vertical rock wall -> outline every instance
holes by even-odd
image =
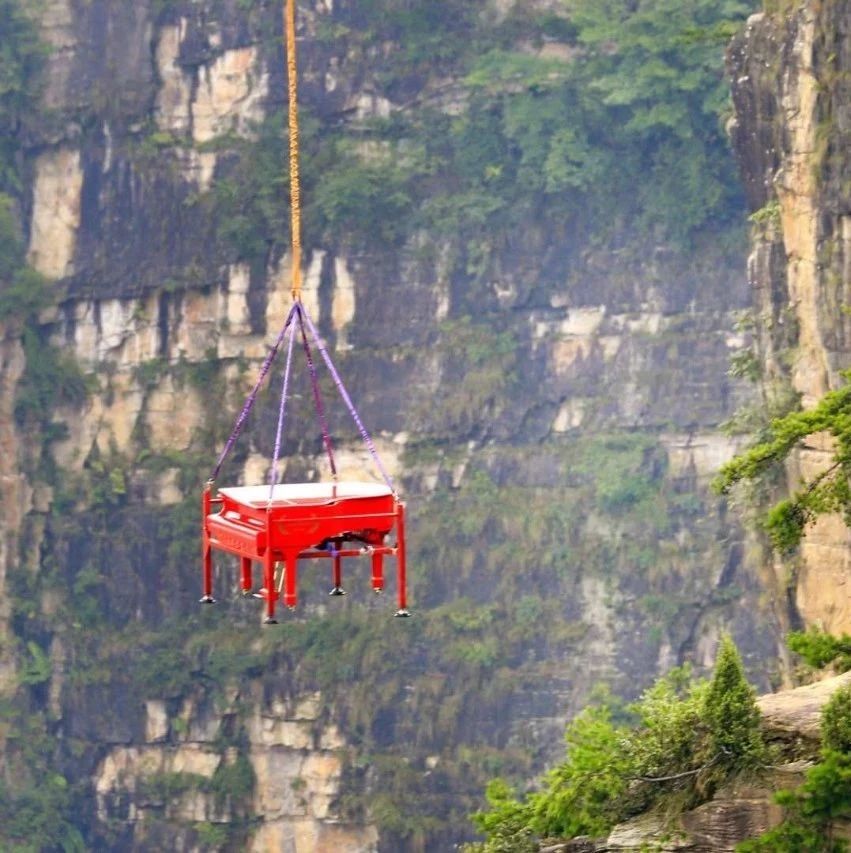
[[[749,192],[751,207],[757,211],[749,267],[755,301],[761,358],[770,395],[777,395],[784,385],[800,396],[804,408],[811,407],[829,390],[841,384],[840,372],[850,365],[848,299],[849,204],[846,155],[849,52],[846,40],[851,14],[845,2],[804,2],[782,5],[782,11],[754,15],[730,51],[736,113],[733,137]],[[789,585],[794,605],[804,623],[839,633],[851,630],[851,600],[847,594],[851,565],[851,535],[841,517],[821,517],[808,531],[797,558],[774,566],[780,581]],[[810,477],[829,465],[830,437],[814,436],[790,464],[789,483],[793,489],[801,476]]]

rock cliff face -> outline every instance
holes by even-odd
[[[783,581],[762,570],[763,554],[706,489],[709,477],[737,446],[718,427],[750,393],[727,376],[728,358],[746,343],[734,320],[749,303],[744,250],[701,245],[687,261],[661,247],[621,254],[588,248],[542,211],[483,261],[452,239],[417,232],[363,242],[341,228],[307,232],[305,303],[334,351],[386,462],[410,498],[415,621],[394,624],[387,608],[353,595],[333,614],[316,579],[305,583],[305,607],[275,634],[261,632],[255,609],[230,599],[234,567],[218,565],[216,582],[225,602],[216,614],[197,614],[197,498],[213,457],[286,309],[289,272],[285,230],[270,200],[285,191],[280,120],[284,87],[278,4],[235,0],[116,3],[48,0],[41,23],[51,50],[37,130],[27,150],[29,260],[55,283],[56,301],[39,315],[37,348],[11,320],[0,344],[0,469],[4,506],[0,566],[0,679],[13,709],[33,714],[49,742],[50,766],[73,781],[78,828],[97,849],[172,849],[446,850],[468,832],[465,819],[493,772],[532,773],[553,757],[564,724],[599,680],[631,694],[675,662],[710,663],[719,630],[729,627],[766,687],[788,618]],[[797,388],[815,396],[837,379],[845,321],[821,299],[819,207],[808,162],[818,128],[779,125],[782,109],[806,117],[820,104],[811,76],[821,25],[812,11],[784,30],[783,94],[738,83],[737,98],[753,97],[783,144],[747,168],[750,176],[786,165],[780,217],[797,262],[787,282],[778,228],[759,243],[750,265],[771,277],[764,308],[778,319],[797,312],[802,351],[792,373]],[[444,117],[464,113],[464,81],[417,70],[398,80],[388,70],[399,44],[374,41],[357,3],[318,1],[300,7],[304,110],[314,139],[336,132],[368,162],[382,150],[362,129],[426,103]],[[28,432],[15,414],[16,392],[37,381],[37,355],[49,351],[72,357],[86,380],[86,399],[61,400]],[[298,430],[285,447],[287,479],[319,478],[325,465],[302,388],[293,405]],[[232,481],[261,482],[268,468],[271,406],[265,407],[226,474]],[[332,425],[345,476],[372,476],[353,429],[333,410]],[[807,618],[826,618],[812,596],[825,579],[807,562],[796,602]],[[542,4],[476,3],[482,27]],[[752,58],[778,24],[753,21],[744,42]],[[835,270],[845,246],[839,213],[829,222]],[[740,109],[739,138],[770,133]],[[768,197],[761,177],[749,183],[757,207]],[[778,338],[765,334],[776,368],[783,372]]]
[[[732,136],[746,182],[751,208],[758,211],[749,265],[760,351],[770,395],[780,386],[791,387],[806,408],[841,382],[840,372],[849,366],[849,250],[849,206],[846,151],[849,55],[845,35],[851,21],[846,3],[780,3],[781,10],[754,15],[730,51],[736,117]],[[785,579],[802,622],[836,632],[851,630],[851,601],[847,594],[851,553],[851,537],[843,520],[836,516],[820,519],[808,531],[799,556],[792,564],[777,564],[774,571]],[[800,473],[810,476],[826,467],[830,443],[817,436],[796,457],[788,472],[793,486]]]

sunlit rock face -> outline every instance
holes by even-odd
[[[83,179],[79,150],[61,148],[41,155],[36,161],[31,236],[28,260],[39,272],[50,278],[62,278],[72,273],[77,231],[80,225],[81,194]]]
[[[187,697],[171,715],[164,700],[150,700],[145,703],[145,741],[131,746],[113,746],[94,771],[94,787],[99,820],[122,826],[142,849],[155,843],[158,814],[177,827],[174,843],[176,849],[205,849],[192,825],[226,825],[238,819],[239,806],[232,794],[223,794],[219,780],[237,760],[238,750],[220,747],[222,714],[201,709]],[[324,725],[320,719],[322,694],[311,694],[288,699],[278,696],[268,704],[258,702],[248,725],[248,761],[256,783],[252,810],[258,825],[247,850],[291,850],[295,853],[342,850],[354,853],[373,853],[377,848],[376,830],[341,821],[334,806],[339,796],[346,742],[334,725]],[[225,717],[233,713],[238,696],[232,693],[221,710]]]
[[[851,93],[845,78],[851,59],[843,34],[848,28],[847,10],[833,4],[803,3],[783,14],[755,14],[729,51],[736,115],[732,135],[753,210],[770,211],[754,229],[749,269],[767,385],[786,382],[799,395],[804,408],[812,407],[825,393],[841,383],[840,371],[851,365],[851,325],[843,307],[850,295],[849,244],[846,138],[848,131],[841,110],[834,112],[834,105],[846,103]],[[840,517],[824,517],[811,526],[800,549],[800,565],[794,570],[794,600],[803,623],[839,633],[851,630],[851,610],[845,590],[851,579],[851,536]],[[810,478],[830,465],[830,437],[815,435],[789,463],[789,487],[795,489],[801,477]],[[777,574],[789,576],[793,566],[778,560]]]
[[[423,231],[392,241],[365,243],[338,231],[314,232],[316,209],[306,217],[302,300],[341,370],[388,471],[409,501],[415,607],[424,615],[402,634],[381,599],[364,600],[362,570],[351,568],[351,592],[335,622],[321,575],[305,575],[305,604],[274,642],[258,636],[256,601],[237,598],[231,564],[216,564],[218,610],[198,616],[198,493],[291,303],[292,264],[284,215],[269,234],[240,220],[247,203],[239,195],[267,119],[281,121],[284,90],[279,9],[240,0],[119,4],[47,2],[43,30],[52,46],[43,96],[55,119],[29,157],[32,201],[27,228],[30,261],[56,283],[61,300],[40,317],[44,340],[75,360],[89,386],[84,403],[56,403],[48,452],[57,486],[44,487],[19,460],[42,446],[15,426],[15,386],[26,366],[18,329],[3,337],[0,394],[0,478],[5,494],[0,579],[36,589],[35,615],[13,621],[1,594],[0,680],[14,690],[15,649],[42,642],[53,666],[43,696],[67,771],[87,781],[87,838],[100,850],[211,849],[224,833],[239,850],[417,851],[447,849],[470,834],[466,815],[480,804],[484,781],[503,767],[525,779],[559,757],[564,725],[601,680],[631,696],[674,663],[711,664],[720,631],[732,630],[756,678],[767,686],[788,617],[781,584],[764,567],[762,551],[707,488],[714,471],[741,446],[719,427],[751,393],[727,374],[729,358],[744,344],[734,319],[750,302],[744,251],[705,246],[684,261],[655,245],[626,259],[533,217],[510,244],[494,248],[487,273],[477,277],[466,245]],[[362,135],[423,101],[449,118],[463,115],[469,100],[463,81],[443,75],[388,86],[387,68],[402,46],[357,41],[357,3],[302,3],[299,44],[306,121],[345,138],[368,161],[383,150]],[[328,478],[331,470],[316,429],[311,388],[304,381],[293,389],[281,474],[288,480]],[[280,370],[224,473],[227,482],[263,482],[269,477]],[[379,478],[330,381],[322,384],[341,478]],[[483,20],[558,11],[558,2],[482,3]],[[775,244],[757,250],[751,267],[773,269]],[[18,546],[25,529],[35,555],[25,567]],[[570,60],[568,46],[552,42],[545,56]],[[800,376],[819,371],[816,355]]]

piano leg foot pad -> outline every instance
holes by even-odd
[[[329,591],[329,595],[334,596],[343,596],[347,594],[345,590],[341,587],[336,586],[331,590]]]
[[[406,609],[400,609],[395,613],[395,617],[400,618],[407,618],[411,616],[411,613]]]
[[[215,604],[215,599],[210,595],[204,595],[199,601],[203,604]]]

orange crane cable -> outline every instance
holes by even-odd
[[[299,135],[297,93],[298,85],[296,51],[295,0],[286,0],[284,11],[284,22],[288,88],[289,118],[289,159],[291,206],[292,270],[292,286],[291,293],[294,301],[301,301],[301,257],[302,253],[301,236],[301,206],[299,160]]]

